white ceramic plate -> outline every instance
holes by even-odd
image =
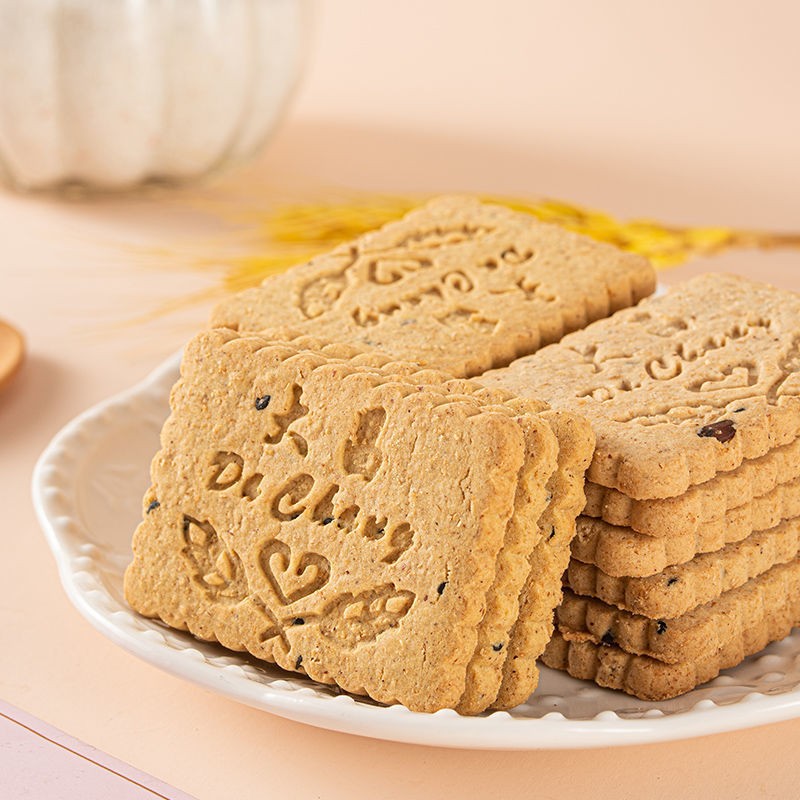
[[[122,592],[123,571],[131,557],[130,539],[141,513],[140,500],[148,485],[148,464],[158,445],[159,430],[167,414],[169,389],[178,376],[179,357],[175,356],[134,388],[83,413],[57,435],[38,461],[33,478],[33,494],[37,513],[56,559],[66,592],[79,611],[101,632],[132,653],[172,673],[244,703],[289,718],[325,728],[384,739],[432,745],[492,749],[585,748],[670,740],[759,725],[800,715],[800,635],[798,631],[702,687],[672,701],[649,704],[542,667],[540,686],[527,703],[511,710],[468,719],[448,710],[429,715],[411,712],[400,706],[385,707],[314,684],[308,679],[209,644],[136,615],[125,604]]]

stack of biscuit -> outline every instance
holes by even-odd
[[[582,417],[465,380],[639,300],[654,289],[653,270],[645,260],[511,211],[461,198],[446,198],[226,302],[214,313],[214,330],[200,334],[187,348],[145,501],[143,519],[133,538],[134,560],[126,574],[126,597],[140,613],[354,693],[428,712],[449,706],[465,714],[518,705],[537,686],[536,660],[548,642],[577,516],[584,504],[583,481],[595,445],[591,426]]]
[[[482,384],[507,388],[522,396],[536,396],[590,419],[597,436],[597,448],[587,475],[587,504],[578,522],[555,633],[543,657],[545,664],[652,701],[683,694],[785,635],[800,621],[800,366],[800,296],[729,275],[705,275],[563,338],[561,342],[481,377]]]
[[[143,614],[354,693],[426,712],[450,706],[467,715],[523,703],[537,683],[536,659],[645,699],[665,699],[689,690],[784,635],[800,615],[800,343],[800,296],[728,276],[703,276],[659,298],[640,301],[654,290],[654,272],[645,260],[511,211],[467,198],[442,198],[383,228],[227,300],[214,311],[212,327],[189,344],[164,430],[125,582],[129,603]]]
[[[196,635],[386,703],[400,702],[417,711],[453,707],[466,714],[520,703],[536,686],[535,660],[548,642],[562,559],[549,558],[551,527],[572,525],[583,502],[582,475],[591,457],[593,438],[588,424],[572,415],[444,375],[340,345],[326,345],[316,340],[215,330],[197,336],[187,348],[152,471],[152,486],[144,500],[144,519],[134,536],[134,560],[126,574],[126,595],[136,610]],[[524,591],[526,583],[541,587],[541,591]]]

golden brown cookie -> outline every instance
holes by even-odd
[[[481,631],[492,631],[500,609],[515,606],[528,571],[523,554],[536,535],[509,524],[516,513],[526,520],[539,519],[546,503],[544,487],[555,465],[556,439],[549,427],[521,411],[516,417],[466,395],[452,395],[383,374],[372,356],[353,355],[334,345],[325,353],[227,331],[213,331],[197,337],[186,350],[181,379],[172,392],[172,414],[162,432],[162,448],[152,465],[153,487],[145,500],[145,517],[134,538],[135,559],[126,575],[126,596],[137,611],[229,646],[384,702],[401,702],[418,711],[457,706],[462,700],[478,712],[467,673],[480,651]],[[503,661],[498,662],[494,681],[499,686]],[[526,475],[530,485],[520,493],[520,478]]]
[[[654,291],[656,274],[645,259],[498,205],[484,204],[471,197],[440,197],[395,222],[282,274],[268,278],[260,287],[242,292],[219,305],[212,315],[212,325],[250,331],[286,325],[331,341],[353,343],[383,351],[395,358],[436,367],[459,377],[479,374],[492,367],[503,365],[599,318],[632,304]]]
[[[562,636],[569,641],[589,641],[599,645],[615,645],[629,653],[646,656],[671,664],[695,660],[699,661],[720,650],[734,637],[741,639],[754,629],[764,627],[775,609],[785,605],[788,591],[796,591],[800,586],[800,576],[796,552],[790,562],[777,565],[740,586],[725,592],[709,602],[675,618],[656,620],[619,609],[595,598],[583,597],[567,590],[556,616],[556,624]]]
[[[577,535],[572,543],[572,555],[578,561],[594,565],[607,574],[619,577],[647,577],[663,571],[671,566],[685,564],[704,554],[712,554],[731,544],[745,540],[754,531],[767,530],[784,520],[800,516],[800,478],[784,484],[780,484],[766,494],[755,498],[750,502],[731,509],[721,518],[709,522],[694,533],[656,537],[638,533],[629,528],[612,525],[600,519],[582,516],[577,519]]]
[[[597,436],[597,448],[587,476],[592,482],[616,489],[634,499],[678,497],[690,488],[796,439],[800,431],[800,295],[731,275],[709,274],[674,287],[663,296],[645,300],[635,308],[623,310],[505,368],[482,375],[479,382],[546,400],[554,407],[582,414],[591,421]]]

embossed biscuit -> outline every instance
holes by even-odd
[[[575,518],[584,502],[583,475],[594,450],[594,435],[587,421],[571,413],[549,411],[547,405],[539,401],[523,400],[502,389],[488,389],[469,380],[452,378],[445,373],[405,362],[397,362],[376,351],[364,351],[353,345],[331,344],[314,337],[284,328],[261,333],[268,338],[290,341],[298,347],[320,350],[328,355],[352,359],[355,364],[378,366],[386,374],[432,389],[436,387],[449,394],[477,395],[494,410],[513,415],[522,423],[526,418],[518,415],[539,413],[552,429],[558,441],[558,467],[547,482],[548,504],[538,520],[525,521],[522,511],[516,511],[507,530],[507,544],[498,558],[498,576],[505,576],[506,585],[512,577],[519,592],[519,571],[500,568],[501,559],[509,563],[509,554],[515,552],[508,539],[512,531],[527,531],[528,569],[523,590],[515,603],[512,591],[499,591],[499,577],[492,590],[495,597],[504,596],[505,602],[490,601],[480,629],[478,646],[468,667],[467,688],[457,708],[463,713],[470,713],[496,695],[493,708],[508,708],[523,702],[534,690],[538,681],[536,662],[552,633],[552,616],[561,596],[561,577],[569,560],[569,543],[575,533]],[[530,475],[521,475],[518,493],[538,491],[533,468],[533,458],[526,460]],[[498,694],[499,677],[496,669],[503,666],[502,685]],[[517,559],[522,542],[517,542]]]
[[[468,667],[475,655],[488,594],[492,590],[526,462],[526,442],[520,423],[473,400],[392,380],[372,365],[361,367],[288,345],[218,330],[199,337],[189,346],[172,399],[173,412],[162,433],[162,450],[154,460],[145,516],[134,540],[135,559],[126,575],[126,595],[136,610],[235,649],[247,649],[256,656],[384,702],[400,701],[421,711],[456,705],[465,693]]]
[[[245,331],[288,325],[329,340],[361,344],[389,353],[394,357],[443,369],[458,377],[474,375],[504,364],[616,310],[633,304],[654,290],[655,272],[645,259],[497,205],[483,204],[470,197],[442,197],[381,228],[314,260],[267,279],[262,286],[241,293],[223,302],[212,314],[212,325]]]
[[[392,361],[377,351],[361,351],[357,346],[328,343],[290,329],[262,331],[265,338],[290,341],[296,347],[313,349],[363,365],[378,366],[386,375],[453,396],[477,396],[490,410],[513,416],[522,427],[526,442],[526,456],[517,491],[514,513],[507,527],[505,543],[497,558],[495,582],[487,597],[487,607],[479,629],[477,646],[467,669],[466,689],[456,708],[462,714],[478,713],[497,697],[502,683],[504,696],[513,691],[519,703],[532,693],[538,680],[536,662],[551,636],[553,611],[560,598],[561,577],[566,566],[576,516],[583,503],[583,475],[593,453],[594,437],[588,422],[565,412],[547,412],[548,406],[540,401],[520,399],[503,390],[486,388],[466,379],[454,379],[445,373],[406,362]],[[552,473],[545,487],[543,468]],[[546,492],[546,510],[542,512],[542,494]],[[558,452],[557,469],[553,470],[556,448]],[[555,519],[559,527],[559,537],[555,537]],[[551,552],[558,552],[561,557],[553,558]]]
[[[542,419],[548,422],[558,441],[558,466],[546,485],[550,500],[538,520],[539,540],[528,556],[529,570],[520,598],[508,645],[499,652],[484,646],[484,662],[494,656],[495,661],[503,661],[503,680],[492,708],[499,709],[511,708],[525,701],[535,689],[538,682],[537,660],[552,634],[553,612],[561,598],[560,578],[568,565],[570,553],[569,546],[575,534],[575,518],[586,500],[583,491],[585,470],[590,462],[594,448],[594,433],[585,419],[571,413],[546,410],[546,405],[538,401],[523,400],[504,390],[479,388],[478,395],[498,408],[504,403],[512,413],[539,412]],[[443,380],[443,373],[424,369],[409,378],[427,384],[440,383],[448,393],[475,392],[475,382],[466,380]],[[413,367],[406,364],[385,364],[384,369],[389,372],[413,372]]]
[[[536,662],[551,636],[553,612],[561,597],[561,578],[569,560],[569,545],[575,533],[575,519],[584,502],[583,477],[594,450],[594,435],[588,422],[575,414],[545,410],[547,405],[537,401],[523,400],[503,390],[483,388],[468,380],[448,379],[445,374],[432,370],[416,371],[412,365],[401,363],[385,364],[381,358],[384,371],[427,385],[439,384],[449,393],[477,394],[494,409],[517,415],[539,413],[540,418],[548,423],[558,440],[558,466],[546,485],[550,501],[538,520],[523,523],[521,514],[515,513],[511,523],[537,530],[537,540],[527,556],[528,568],[524,586],[517,603],[506,600],[504,614],[497,616],[493,627],[502,631],[507,623],[514,623],[510,635],[492,634],[489,626],[484,626],[480,644],[469,670],[474,679],[469,700],[466,693],[457,710],[470,714],[471,703],[496,696],[492,708],[511,708],[526,700],[534,690],[538,681]],[[498,663],[503,665],[502,684],[498,693],[493,669]],[[523,476],[519,487],[527,486]],[[498,648],[495,642],[506,645]]]
[[[575,593],[600,599],[626,610],[655,619],[666,619],[676,617],[710,601],[758,576],[774,566],[794,559],[800,548],[800,519],[795,518],[784,521],[770,529],[753,533],[741,542],[730,544],[719,551],[698,556],[685,564],[669,567],[658,574],[642,578],[609,576],[594,566],[571,560],[566,577],[567,584]]]
[[[727,512],[724,517],[710,521],[694,533],[656,537],[638,533],[629,528],[616,526],[599,519],[581,516],[577,522],[577,534],[572,543],[572,555],[575,560],[596,566],[606,574],[619,577],[649,577],[672,566],[686,565],[699,555],[712,554],[731,544],[744,540],[754,531],[762,531],[777,525],[780,521],[800,515],[800,478],[777,486],[771,491]]]
[[[584,502],[584,474],[594,450],[594,435],[589,423],[580,416],[566,412],[551,411],[545,403],[528,399],[524,400],[503,389],[482,387],[471,380],[455,379],[437,370],[418,367],[407,362],[394,362],[383,354],[373,351],[362,352],[352,345],[331,345],[296,331],[268,332],[276,338],[292,338],[296,344],[347,357],[356,356],[357,363],[379,365],[385,373],[430,387],[438,385],[449,394],[477,394],[494,409],[517,415],[521,412],[538,413],[550,425],[558,440],[558,467],[547,483],[549,501],[537,524],[538,538],[528,557],[529,571],[517,606],[506,601],[506,614],[491,626],[485,625],[468,672],[475,677],[470,697],[490,697],[495,691],[496,674],[488,666],[503,663],[502,685],[492,708],[511,708],[526,700],[535,689],[538,681],[537,661],[552,633],[553,612],[561,598],[561,577],[569,561],[569,545],[575,534],[575,519]],[[490,633],[491,627],[503,629],[509,619],[514,622],[509,636]],[[470,706],[465,693],[457,710],[467,713]],[[509,643],[498,650],[494,643]]]
[[[702,275],[659,296],[599,321],[530,356],[516,360],[507,368],[488,372],[479,379],[486,385],[499,385],[523,396],[537,396],[560,408],[583,414],[591,420],[597,436],[597,450],[586,477],[593,482],[614,488],[635,499],[674,497],[724,472],[796,439],[800,430],[800,295],[730,275]]]
[[[727,512],[735,508],[738,512],[730,516],[734,520],[743,520],[753,516],[752,512],[744,513],[738,509],[771,492],[775,487],[800,477],[800,438],[789,444],[774,448],[762,457],[743,462],[741,466],[732,471],[721,473],[707,482],[693,487],[678,497],[655,500],[635,500],[614,489],[587,482],[584,515],[600,518],[616,526],[630,527],[635,531],[653,536],[679,536],[688,537],[703,533],[708,539],[707,526],[720,524],[731,525],[725,521]]]
[[[575,678],[594,681],[601,686],[622,690],[643,700],[664,700],[680,695],[715,677],[724,669],[738,665],[745,658],[761,650],[769,643],[785,637],[795,625],[800,624],[800,562],[795,562],[773,568],[768,584],[757,594],[755,618],[752,624],[745,623],[735,634],[725,641],[718,641],[716,649],[710,647],[702,657],[690,658],[674,663],[667,663],[648,656],[631,654],[615,645],[599,645],[589,641],[568,641],[559,631],[555,632],[542,657],[542,662],[549,667],[566,671]]]

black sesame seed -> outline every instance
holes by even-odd
[[[447,582],[441,582],[437,588],[438,595],[442,595],[444,591],[447,584]]]
[[[304,618],[300,617],[293,619],[293,625],[303,625],[306,623],[305,622]]]
[[[656,631],[659,635],[664,633],[667,629],[667,623],[663,620],[658,620],[656,624]]]
[[[160,502],[157,500],[153,500],[148,506],[146,510],[146,513],[150,514],[149,513],[154,510],[160,506]]]
[[[303,656],[301,655],[296,659],[295,668],[296,670],[299,669],[303,661]]]
[[[733,413],[740,413],[746,410],[745,407],[742,407],[735,409]]]
[[[673,585],[677,583],[679,579],[678,577],[670,577],[667,582],[667,586],[669,586]]]
[[[492,645],[492,649],[496,652],[499,652],[503,647],[503,643],[497,643]]]
[[[607,631],[601,638],[601,642],[603,645],[610,646],[615,644],[615,637],[611,631]]]
[[[331,517],[325,517],[322,521],[322,525],[327,525],[333,522],[333,518]]]
[[[551,531],[548,537],[548,540],[552,540],[555,537],[556,533],[555,527],[551,527]]]
[[[266,409],[269,404],[271,399],[271,395],[264,395],[256,398],[255,403],[255,408],[260,411]]]

